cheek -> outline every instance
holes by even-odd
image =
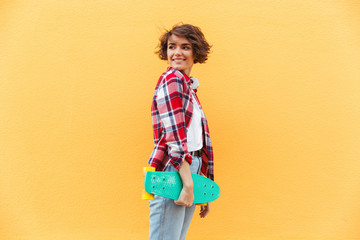
[[[193,64],[194,60],[194,56],[192,55],[190,56],[189,56],[188,60],[189,58],[189,62],[190,60]]]
[[[192,52],[189,54],[189,58],[193,60],[195,59],[194,54]]]
[[[167,59],[170,59],[172,57],[173,53],[172,52],[168,50],[167,53]]]

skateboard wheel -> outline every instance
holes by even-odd
[[[198,206],[207,206],[207,203],[202,203],[200,204],[195,204]]]
[[[149,193],[144,190],[143,189],[142,198],[144,200],[154,200],[154,195]]]
[[[153,167],[143,167],[143,174],[145,177],[146,172],[151,171],[155,171],[155,168]]]

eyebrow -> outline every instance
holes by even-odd
[[[190,45],[191,47],[191,44],[187,43],[183,43],[185,44],[180,44],[184,46],[185,45]],[[169,42],[169,45],[177,45],[175,43]]]

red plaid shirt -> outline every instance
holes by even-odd
[[[152,116],[154,139],[155,146],[148,162],[151,166],[155,167],[157,171],[162,171],[170,162],[178,171],[184,160],[187,160],[190,164],[192,161],[192,156],[189,154],[187,146],[187,131],[192,117],[193,109],[193,100],[197,101],[201,109],[201,105],[196,95],[195,100],[190,88],[191,80],[187,75],[171,67],[167,67],[167,72],[163,73],[159,79],[155,89],[152,105]],[[203,136],[202,161],[201,172],[210,179],[214,180],[214,176],[213,151],[209,133],[209,129],[205,115],[203,113],[202,118]]]

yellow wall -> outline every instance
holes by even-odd
[[[148,228],[148,203],[140,199],[143,179],[141,169],[145,165],[153,147],[150,108],[153,91],[158,77],[168,66],[153,53],[162,29],[181,21],[200,26],[214,47],[207,64],[194,65],[192,74],[200,80],[199,95],[208,118],[215,152],[215,179],[222,189],[222,195],[212,206],[210,216],[201,220],[196,213],[187,239],[302,240],[354,240],[360,238],[360,125],[360,4],[357,0],[337,1],[289,0],[271,1],[262,0],[204,1],[136,0],[88,1],[2,0],[0,6],[0,240],[85,240],[146,239]]]

